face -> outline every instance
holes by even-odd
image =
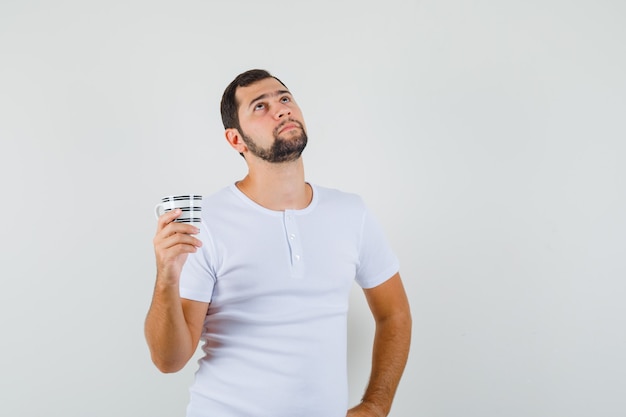
[[[293,161],[299,158],[307,143],[306,129],[300,109],[287,89],[279,82],[273,78],[269,78],[257,82],[246,87],[238,87],[236,95],[239,106],[238,113],[240,124],[240,131],[242,138],[250,153],[268,162],[276,163]]]

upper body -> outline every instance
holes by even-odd
[[[287,387],[270,386],[291,381],[304,369],[307,373],[306,383],[289,388],[302,408],[297,412],[293,401],[289,402],[292,415],[318,415],[326,410],[339,417],[345,405],[345,314],[351,280],[356,279],[363,288],[377,325],[374,343],[371,379],[361,404],[346,412],[351,416],[386,416],[408,355],[411,322],[408,304],[395,261],[377,226],[360,201],[349,195],[309,185],[305,180],[301,154],[308,140],[301,111],[288,90],[278,79],[255,70],[239,76],[226,90],[221,103],[227,142],[246,159],[248,176],[204,203],[203,225],[199,233],[191,226],[173,222],[179,212],[166,213],[160,219],[154,242],[157,261],[157,280],[152,304],[146,320],[146,335],[155,364],[165,373],[181,369],[192,355],[201,337],[205,337],[205,357],[198,373],[199,378],[193,390],[190,410],[205,397],[207,387],[226,395],[229,386],[240,387],[239,392],[231,392],[240,403],[247,401],[244,387],[256,387],[267,404],[252,414],[259,415],[281,399],[280,395]],[[287,212],[297,216],[298,221],[290,225],[286,221]],[[362,239],[363,230],[373,229],[375,235]],[[216,408],[219,397],[215,396],[210,406]],[[312,405],[326,400],[333,405]],[[260,335],[274,335],[268,341]],[[289,240],[294,233],[300,240]]]
[[[250,415],[258,416],[343,417],[347,409],[346,321],[350,290],[355,280],[362,288],[374,288],[398,272],[398,262],[373,217],[358,196],[313,185],[313,197],[309,206],[300,210],[273,211],[258,205],[232,185],[203,200],[202,225],[197,236],[203,243],[202,247],[187,259],[180,280],[181,298],[210,303],[201,336],[205,356],[200,359],[187,416],[200,417],[205,409],[223,417]]]

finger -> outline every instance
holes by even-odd
[[[158,222],[158,230],[162,229],[166,226],[171,223],[182,214],[182,210],[177,208],[167,212],[166,212],[159,217]]]
[[[168,237],[174,234],[193,235],[197,235],[200,231],[197,227],[186,223],[181,223],[173,221],[164,226],[162,229],[158,230],[155,239],[163,239]]]
[[[200,240],[189,234],[175,232],[169,235],[159,236],[155,237],[154,241],[155,249],[158,250],[167,250],[175,246],[180,245],[189,245],[194,247],[198,247],[202,246],[202,242]],[[167,233],[165,230],[163,234]]]
[[[177,258],[179,255],[193,253],[197,252],[198,247],[190,244],[178,244],[165,248],[161,251],[157,253],[157,258],[164,260]]]
[[[178,223],[176,222],[174,227],[177,233],[182,233],[190,235],[197,235],[200,231],[201,230],[197,227],[187,223]]]

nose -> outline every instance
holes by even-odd
[[[276,108],[275,117],[277,120],[282,118],[282,117],[291,115],[291,109],[286,105],[282,103],[278,103]]]

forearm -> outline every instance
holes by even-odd
[[[175,372],[181,369],[193,354],[194,348],[190,331],[185,319],[177,285],[160,285],[158,279],[154,292],[152,303],[145,321],[145,335],[151,354],[153,362],[163,372]]]
[[[407,361],[410,344],[412,323],[410,313],[406,311],[380,320],[376,324],[376,330],[373,348],[372,367],[370,379],[361,403],[359,407],[369,410],[371,416],[382,417],[389,414],[394,396]]]

